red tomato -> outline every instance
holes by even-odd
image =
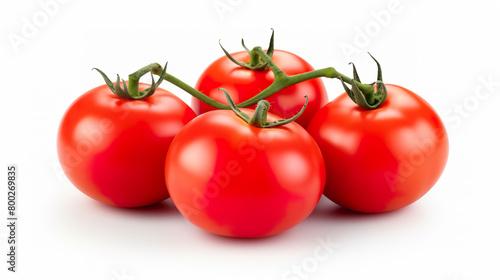
[[[274,76],[271,70],[255,71],[243,68],[232,62],[227,56],[223,56],[208,66],[199,78],[195,88],[210,97],[223,104],[228,104],[223,92],[219,91],[218,88],[223,88],[232,94],[233,99],[236,104],[240,103],[251,98],[270,85],[274,80]],[[313,116],[320,108],[328,102],[328,97],[323,83],[320,77],[290,86],[265,99],[271,103],[271,108],[269,112],[277,115],[283,118],[289,118],[299,112],[304,103],[304,96],[308,94],[309,100],[308,106],[305,111],[296,121],[305,128]],[[288,75],[294,75],[314,70],[313,67],[300,57],[292,53],[280,50],[275,50],[271,60]],[[193,97],[191,105],[193,109],[197,114],[201,114],[215,109],[215,108]],[[250,62],[250,57],[246,51],[231,54],[237,61]],[[254,109],[256,105],[249,107]]]
[[[182,214],[195,225],[209,232],[223,236],[252,238],[274,235],[291,228],[306,218],[316,206],[324,189],[325,171],[321,153],[317,145],[304,128],[294,122],[275,128],[259,128],[251,126],[232,112],[227,110],[218,110],[201,115],[185,126],[172,143],[166,159],[166,175],[167,187],[174,203]],[[245,112],[252,114],[253,110],[241,109]],[[276,120],[280,117],[270,115],[270,119]]]
[[[152,96],[142,100],[124,100],[113,94],[107,85],[102,85],[87,92],[78,98],[68,109],[62,119],[59,129],[57,139],[58,156],[63,169],[70,181],[81,191],[93,199],[110,205],[122,207],[137,207],[157,203],[169,197],[165,184],[164,173],[164,161],[171,141],[184,125],[197,115],[182,101],[168,91],[158,88]],[[151,86],[145,84],[140,84],[140,91]]]
[[[318,144],[324,156],[327,175],[324,195],[337,204],[354,211],[375,213],[394,210],[407,206],[420,198],[436,183],[443,171],[448,158],[448,137],[442,121],[428,103],[411,91],[395,85],[387,85],[388,98],[379,108],[372,110],[363,109],[354,103],[345,92],[320,110],[308,126],[308,130]]]

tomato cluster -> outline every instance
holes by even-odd
[[[407,206],[420,198],[437,182],[446,164],[448,153],[448,138],[442,121],[429,104],[416,94],[400,86],[383,84],[380,69],[376,84],[361,84],[355,70],[353,80],[337,72],[332,68],[315,70],[304,60],[295,54],[275,49],[271,46],[266,55],[259,47],[221,57],[204,71],[193,89],[157,66],[151,66],[137,76],[131,75],[128,82],[119,80],[114,84],[101,72],[107,83],[83,94],[68,108],[60,124],[57,138],[58,156],[65,174],[78,189],[90,197],[103,203],[120,207],[139,207],[154,204],[171,197],[181,214],[198,227],[215,234],[236,237],[260,237],[273,235],[294,227],[313,211],[322,194],[337,204],[354,211],[372,213],[391,211]],[[149,85],[138,82],[138,78],[148,71],[158,75],[193,94],[192,109],[172,93],[157,87],[160,83]],[[326,90],[319,77],[337,78],[353,86],[344,93],[328,103]],[[247,104],[244,109],[237,109],[237,104]],[[251,100],[261,97],[258,103]]]

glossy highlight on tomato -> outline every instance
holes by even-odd
[[[270,85],[274,80],[273,72],[269,69],[260,71],[249,70],[239,66],[232,62],[227,56],[223,56],[209,65],[199,78],[195,87],[204,94],[223,104],[227,104],[224,94],[217,88],[223,88],[232,94],[233,100],[237,104],[249,99],[259,93]],[[315,78],[285,88],[265,99],[271,103],[271,108],[269,112],[284,118],[289,118],[299,112],[303,104],[303,98],[306,94],[309,98],[309,103],[304,113],[295,121],[304,127],[306,126],[317,111],[328,102],[328,96],[321,78]],[[274,50],[272,61],[288,75],[294,75],[314,70],[312,66],[300,57],[292,53],[281,50]],[[193,110],[198,114],[201,114],[215,109],[215,108],[193,97],[191,102]],[[250,57],[247,52],[244,51],[231,54],[236,60],[244,62],[250,62]],[[255,105],[248,107],[255,108]]]
[[[217,110],[201,115],[186,125],[173,141],[167,155],[165,169],[167,188],[175,205],[184,216],[195,225],[209,232],[223,236],[253,238],[274,235],[289,229],[301,222],[313,211],[323,193],[325,176],[324,162],[319,148],[307,131],[295,122],[272,128],[259,128],[250,125],[231,111],[225,110]],[[281,118],[269,114],[269,119],[273,121]],[[241,109],[248,114],[253,114],[253,110]]]
[[[378,108],[371,110],[364,109],[355,104],[345,93],[329,103],[318,112],[308,126],[308,131],[317,142],[324,156],[327,174],[324,195],[334,202],[344,207],[355,211],[373,213],[392,211],[406,206],[416,201],[431,189],[442,173],[447,161],[449,145],[446,130],[438,115],[426,101],[411,91],[397,85],[386,85],[388,93],[387,100]]]
[[[78,98],[68,109],[61,120],[57,137],[57,150],[62,169],[71,182],[86,195],[105,204],[122,207],[138,207],[157,203],[169,197],[165,184],[164,173],[164,160],[171,142],[184,125],[197,115],[180,99],[168,91],[158,88],[153,95],[142,100],[125,100],[113,94],[107,85],[102,85],[87,92]],[[151,85],[139,84],[139,90],[144,90]]]

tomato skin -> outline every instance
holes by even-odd
[[[209,65],[199,78],[195,87],[199,91],[221,103],[227,104],[227,101],[222,91],[217,88],[223,88],[228,91],[236,104],[240,103],[251,98],[269,86],[274,80],[274,76],[271,70],[255,71],[249,70],[239,66],[232,62],[227,56],[223,56]],[[321,78],[317,78],[292,85],[280,91],[265,99],[271,103],[271,108],[269,112],[284,118],[290,118],[300,111],[304,103],[304,96],[307,95],[309,99],[308,105],[305,111],[296,121],[305,128],[311,119],[318,110],[328,102],[328,96]],[[271,60],[288,75],[294,75],[314,70],[314,68],[297,55],[281,50],[275,50]],[[198,115],[215,109],[215,108],[193,97],[191,104],[193,109]],[[249,62],[251,57],[244,51],[231,54],[237,61]],[[247,108],[256,108],[254,105]]]
[[[209,232],[224,236],[250,238],[270,236],[292,228],[308,216],[316,206],[323,192],[325,177],[324,163],[319,148],[307,131],[295,123],[275,128],[260,128],[252,127],[229,110],[218,110],[201,115],[185,126],[172,143],[166,158],[165,171],[168,190],[174,203],[182,214],[195,225]],[[242,109],[242,111],[252,114],[251,109]],[[270,119],[276,120],[280,117],[270,115]]]
[[[416,94],[402,87],[394,85],[387,85],[388,98],[378,109],[366,110],[357,105],[344,93],[328,104],[319,111],[308,126],[308,131],[317,142],[324,156],[327,173],[324,195],[337,204],[354,211],[372,213],[392,211],[406,206],[416,201],[431,189],[442,173],[447,161],[449,145],[446,130],[440,118],[428,103]]]
[[[124,100],[114,95],[105,84],[87,92],[78,98],[67,110],[61,121],[57,137],[58,156],[63,170],[68,178],[78,189],[91,198],[106,204],[121,207],[138,207],[157,203],[169,197],[164,181],[164,161],[170,143],[183,126],[197,115],[180,99],[166,90],[158,88],[152,96],[142,100]],[[140,91],[151,86],[146,84],[140,84]]]

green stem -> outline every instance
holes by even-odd
[[[238,107],[248,107],[255,104],[260,100],[264,99],[285,88],[292,85],[309,80],[323,77],[341,79],[352,86],[354,82],[360,90],[366,95],[367,99],[373,94],[374,90],[372,85],[360,83],[349,77],[338,72],[335,68],[331,67],[315,70],[309,72],[288,76],[278,67],[262,49],[261,47],[256,47],[250,52],[260,57],[267,62],[269,68],[273,73],[275,77],[273,83],[258,94],[247,100],[236,105]],[[230,109],[229,105],[223,104],[211,98],[172,75],[166,72],[164,79],[190,94],[201,101],[217,109]],[[154,75],[162,72],[162,67],[158,64],[155,63],[142,68],[136,72],[138,76],[147,70],[147,71],[152,70]],[[129,76],[129,88],[131,84],[130,81],[133,74]]]
[[[161,65],[157,63],[153,63],[143,67],[135,72],[129,75],[128,80],[128,89],[130,96],[134,97],[138,97],[140,96],[139,89],[139,81],[141,77],[149,72],[151,72],[156,75],[160,76],[163,70]]]
[[[255,53],[261,57],[265,65],[266,63],[270,70],[271,69],[275,76],[275,81],[286,77],[287,75],[274,63],[269,55],[265,52],[263,50],[261,47],[254,47],[256,48],[252,49],[252,53]]]
[[[258,94],[247,100],[236,105],[239,107],[247,107],[253,105],[259,101],[266,98],[287,87],[301,82],[321,77],[342,79],[345,82],[351,85],[355,83],[360,90],[365,93],[368,99],[374,92],[373,86],[360,83],[349,77],[338,72],[335,68],[331,67],[315,70],[308,72],[290,76],[286,75],[269,57],[262,49],[261,47],[256,47],[251,50],[261,56],[263,60],[269,61],[268,66],[275,75],[275,79],[272,84]]]
[[[308,80],[321,77],[341,79],[345,82],[351,85],[356,84],[358,88],[362,90],[365,93],[373,93],[374,91],[373,86],[369,84],[364,84],[357,81],[339,72],[333,67],[326,68],[320,69],[308,72],[295,75],[290,77],[293,83],[297,83]]]
[[[249,107],[287,87],[309,80],[322,77],[339,79],[343,82],[356,86],[364,95],[368,103],[373,103],[375,91],[371,84],[364,84],[353,79],[337,71],[335,68],[331,67],[315,70],[308,72],[289,76],[274,63],[269,55],[260,47],[255,47],[250,51],[251,65],[258,63],[262,60],[263,64],[273,72],[275,78],[272,84],[253,97],[235,106],[240,107]],[[201,101],[217,109],[230,109],[230,106],[216,101],[170,74],[166,73],[164,79],[185,91]],[[154,74],[162,73],[162,67],[155,63],[142,68],[135,73],[129,76],[129,87],[136,85],[135,77],[144,75],[144,73],[150,71]],[[224,50],[228,56],[230,55]]]
[[[254,67],[258,65],[261,59],[260,55],[258,54],[253,50],[251,51],[250,52],[250,66]]]
[[[218,109],[231,109],[228,105],[218,102],[192,87],[185,83],[181,81],[181,80],[170,74],[166,73],[164,80],[165,80],[173,84],[203,102],[209,105]]]
[[[265,127],[265,126],[267,122],[267,115],[270,108],[270,104],[269,102],[265,100],[260,100],[262,101],[259,101],[256,107],[255,111],[253,115],[248,123],[253,126],[258,127]]]

